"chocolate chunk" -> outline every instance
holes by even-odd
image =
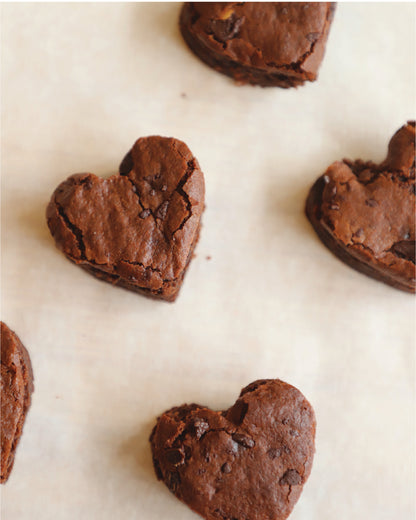
[[[293,469],[288,469],[278,483],[281,485],[290,485],[288,486],[298,485],[302,483],[302,478],[300,474],[295,470]]]
[[[224,42],[236,36],[239,32],[240,28],[244,21],[244,18],[237,18],[233,13],[228,19],[222,20],[215,19],[210,21],[210,27],[216,39],[221,42]]]
[[[268,457],[272,460],[276,459],[280,457],[281,453],[280,449],[272,448],[267,451],[267,453]]]
[[[225,463],[221,468],[221,471],[226,474],[230,473],[231,471],[231,467],[229,463]]]
[[[416,289],[415,278],[415,208],[416,200],[414,191],[415,181],[415,122],[411,121],[398,130],[389,143],[387,158],[380,164],[359,160],[338,162],[333,163],[312,187],[306,202],[306,214],[320,238],[329,249],[342,260],[355,269],[401,290],[414,293]],[[336,186],[336,193],[331,187]],[[330,211],[337,208],[336,212]]]
[[[224,2],[198,3],[184,3],[180,18],[180,28],[183,36],[190,49],[203,61],[216,70],[233,78],[238,82],[264,86],[294,87],[317,79],[317,73],[323,57],[335,7],[334,3],[253,2],[233,3]]]
[[[255,441],[247,435],[239,433],[236,433],[232,435],[233,440],[237,443],[246,448],[250,448],[254,447],[255,443]]]
[[[0,483],[5,483],[9,477],[14,463],[16,449],[21,436],[26,416],[31,403],[31,395],[34,390],[32,369],[29,354],[16,334],[0,321],[1,331],[1,374],[0,378],[1,386],[0,398],[1,402],[1,440],[0,444],[1,448]]]
[[[152,432],[150,440],[156,476],[166,484],[178,498],[207,520],[258,519],[285,520],[292,510],[311,471],[314,449],[315,417],[311,406],[297,389],[279,380],[262,380],[255,382],[243,389],[237,402],[228,410],[217,412],[197,405],[176,407],[162,414]],[[192,457],[182,457],[175,452],[185,453],[183,447],[191,447]],[[173,465],[166,455],[174,453],[173,462],[178,464],[172,474]],[[244,409],[244,432],[237,423],[240,419]],[[292,429],[283,424],[281,418],[283,412]],[[194,432],[202,427],[205,432],[198,437]],[[243,485],[244,489],[240,493],[235,493]]]
[[[174,301],[179,291],[199,236],[200,220],[204,205],[204,178],[197,161],[184,143],[176,139],[155,136],[139,139],[120,164],[120,173],[105,180],[89,173],[72,175],[56,189],[47,208],[47,220],[49,228],[58,248],[73,262],[100,279],[154,298]]]
[[[172,449],[166,451],[165,455],[167,462],[173,466],[177,466],[184,463],[185,459],[185,450],[183,449]]]
[[[399,257],[409,261],[415,264],[415,250],[416,242],[413,240],[406,240],[397,242],[392,246],[391,251]]]

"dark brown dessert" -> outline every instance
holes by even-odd
[[[414,293],[416,289],[415,246],[415,122],[409,122],[397,131],[390,141],[387,158],[380,164],[358,160],[354,161],[347,160],[333,163],[321,177],[313,185],[306,202],[306,213],[319,237],[330,250],[342,260],[355,269],[401,290]]]
[[[235,3],[221,2],[202,3],[193,2],[184,4],[180,18],[180,28],[183,36],[190,49],[203,61],[216,70],[233,78],[238,82],[264,86],[276,86],[286,88],[302,85],[306,81],[315,81],[319,67],[323,58],[327,39],[335,8],[335,3],[250,2]]]
[[[215,412],[198,404],[184,405],[171,409],[159,417],[150,438],[154,466],[156,474],[178,498],[207,520],[283,520],[288,517],[298,499],[311,470],[314,452],[315,418],[312,407],[297,389],[279,380],[259,380],[244,388],[235,404],[224,412]]]
[[[184,143],[176,139],[154,136],[139,139],[121,163],[119,173],[105,180],[90,173],[72,175],[56,189],[47,208],[47,223],[57,245],[69,259],[100,279],[151,297],[172,301],[176,298],[199,236],[200,220],[204,207],[204,179],[197,160]]]
[[[32,369],[29,354],[15,333],[7,327],[6,323],[0,322],[1,328],[1,441],[1,454],[0,483],[5,483],[9,477],[13,466],[16,449],[22,433],[23,426],[31,401],[31,395],[34,390]]]

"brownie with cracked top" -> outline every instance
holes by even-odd
[[[1,331],[1,390],[0,394],[1,400],[1,413],[0,424],[1,428],[0,457],[1,464],[0,471],[0,483],[5,483],[9,477],[14,463],[15,454],[22,432],[24,423],[31,401],[31,395],[34,390],[32,368],[28,352],[16,334],[4,323],[0,321]]]
[[[177,139],[152,136],[139,139],[121,163],[118,175],[103,179],[90,173],[72,175],[55,189],[47,209],[47,223],[57,245],[69,259],[100,279],[154,298],[175,301],[199,236],[201,215],[204,208],[204,178],[198,162],[186,145]]]
[[[216,70],[233,78],[239,82],[262,86],[295,87],[309,81],[315,81],[325,51],[325,47],[335,8],[335,3],[252,2],[234,3],[222,2],[200,3],[184,3],[180,17],[180,28],[183,36],[190,49],[203,61]]]
[[[311,188],[306,204],[306,214],[320,238],[331,251],[347,264],[361,272],[401,290],[414,293],[416,289],[415,246],[415,121],[410,121],[396,132],[389,143],[388,154],[385,160],[379,164],[371,162],[345,160],[333,163]]]
[[[279,380],[258,380],[244,388],[235,404],[227,410],[218,413],[206,407],[194,404],[172,408],[159,417],[150,437],[155,473],[177,497],[207,520],[284,520],[289,516],[311,471],[314,452],[314,442],[316,422],[312,407],[298,389]]]

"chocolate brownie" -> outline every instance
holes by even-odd
[[[218,71],[231,77],[239,82],[262,86],[295,87],[307,81],[316,81],[319,67],[323,58],[327,39],[335,8],[335,3],[250,2],[236,3],[219,2],[205,3],[184,3],[180,17],[180,28],[183,36],[190,49],[204,62]]]
[[[121,163],[118,174],[104,180],[90,173],[75,174],[60,184],[53,194],[47,209],[47,223],[57,245],[69,259],[100,279],[151,297],[172,301],[176,298],[199,236],[201,215],[204,208],[204,179],[197,160],[185,144],[177,139],[153,136],[139,139]]]
[[[345,160],[333,163],[312,187],[306,202],[306,213],[319,237],[329,249],[343,261],[359,271],[404,291],[416,292],[415,251],[415,122],[412,121],[400,128],[392,138],[389,145],[387,158],[381,163]]]
[[[1,328],[1,441],[1,454],[0,483],[5,483],[10,475],[14,461],[16,449],[22,433],[23,426],[31,401],[31,395],[34,389],[32,369],[29,354],[15,333],[7,327],[6,323],[0,322]]]
[[[299,390],[279,380],[259,380],[244,388],[235,404],[224,412],[215,412],[208,408],[194,404],[172,408],[159,417],[150,437],[155,473],[177,497],[207,520],[282,520],[287,518],[298,499],[311,470],[314,452],[315,418],[312,407]]]

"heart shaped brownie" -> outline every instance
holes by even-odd
[[[22,434],[23,426],[31,401],[31,395],[34,389],[32,369],[29,354],[16,334],[0,321],[1,331],[1,375],[0,379],[1,389],[0,395],[1,401],[1,440],[0,444],[1,452],[0,483],[5,483],[9,477],[14,463],[16,449]]]
[[[235,404],[225,412],[215,412],[205,407],[194,404],[173,408],[159,417],[150,438],[155,471],[158,479],[162,480],[175,495],[207,520],[282,520],[287,518],[298,499],[311,470],[314,452],[315,418],[312,407],[298,389],[279,380],[259,380],[244,388]]]
[[[369,162],[346,160],[332,164],[313,186],[306,201],[306,213],[318,235],[327,247],[343,261],[359,271],[404,291],[416,292],[415,251],[415,121],[408,123],[396,132],[390,141],[387,158],[380,164]]]
[[[203,3],[184,3],[180,18],[180,29],[185,40],[193,52],[208,65],[240,82],[266,86],[276,86],[287,88],[301,85],[306,81],[315,81],[319,67],[323,58],[326,43],[335,8],[335,3],[250,2],[236,3],[219,2]]]
[[[120,174],[103,179],[89,173],[72,175],[56,189],[47,208],[47,220],[49,228],[58,246],[68,258],[98,278],[152,297],[174,302],[177,295],[199,236],[201,214],[204,208],[204,179],[197,160],[183,142],[175,139],[154,136],[139,139],[121,163],[119,170]]]

